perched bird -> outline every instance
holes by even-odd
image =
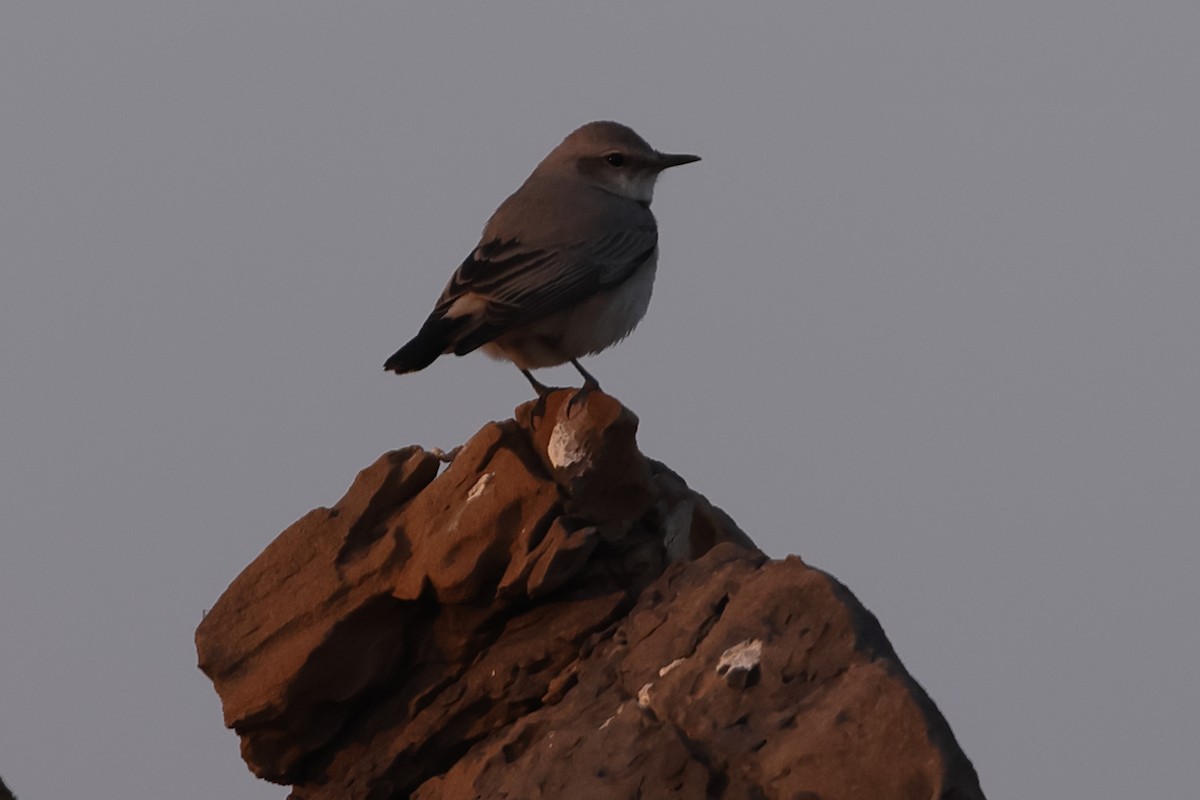
[[[456,271],[417,335],[387,360],[385,369],[401,374],[421,370],[445,353],[463,355],[480,348],[490,356],[515,363],[541,398],[549,391],[529,370],[571,362],[584,378],[582,393],[598,388],[598,382],[577,362],[580,357],[599,352],[626,337],[644,316],[650,300],[657,262],[657,225],[649,208],[657,178],[664,169],[700,160],[696,155],[659,153],[631,129],[615,122],[597,121],[576,129],[541,161],[519,189],[499,206],[487,223],[477,246]]]

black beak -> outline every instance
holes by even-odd
[[[655,165],[660,171],[672,167],[700,161],[700,157],[696,155],[686,154],[676,154],[658,153],[655,161]]]

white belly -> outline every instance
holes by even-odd
[[[658,254],[656,250],[633,275],[613,289],[594,296],[573,307],[506,334],[483,346],[483,350],[492,357],[511,361],[525,370],[552,366],[601,351],[621,340],[634,330],[647,311],[652,292]]]

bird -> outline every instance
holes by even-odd
[[[418,333],[385,362],[384,369],[401,375],[421,370],[446,353],[461,356],[480,349],[489,356],[514,363],[543,401],[551,389],[534,377],[531,370],[571,363],[584,379],[569,405],[600,385],[578,360],[603,350],[629,336],[647,312],[659,257],[657,223],[650,209],[656,181],[665,169],[699,161],[700,156],[658,152],[628,126],[610,121],[594,121],[575,129],[536,166],[522,185],[501,204],[486,223],[479,242],[454,273]]]

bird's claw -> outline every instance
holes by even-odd
[[[537,427],[538,420],[545,417],[547,400],[549,392],[539,394],[538,398],[530,412],[530,425],[531,429]]]
[[[583,386],[574,393],[568,401],[567,406],[567,413],[568,419],[572,414],[576,403],[586,400],[587,396],[594,390],[600,390],[599,384],[594,380],[585,380]]]

